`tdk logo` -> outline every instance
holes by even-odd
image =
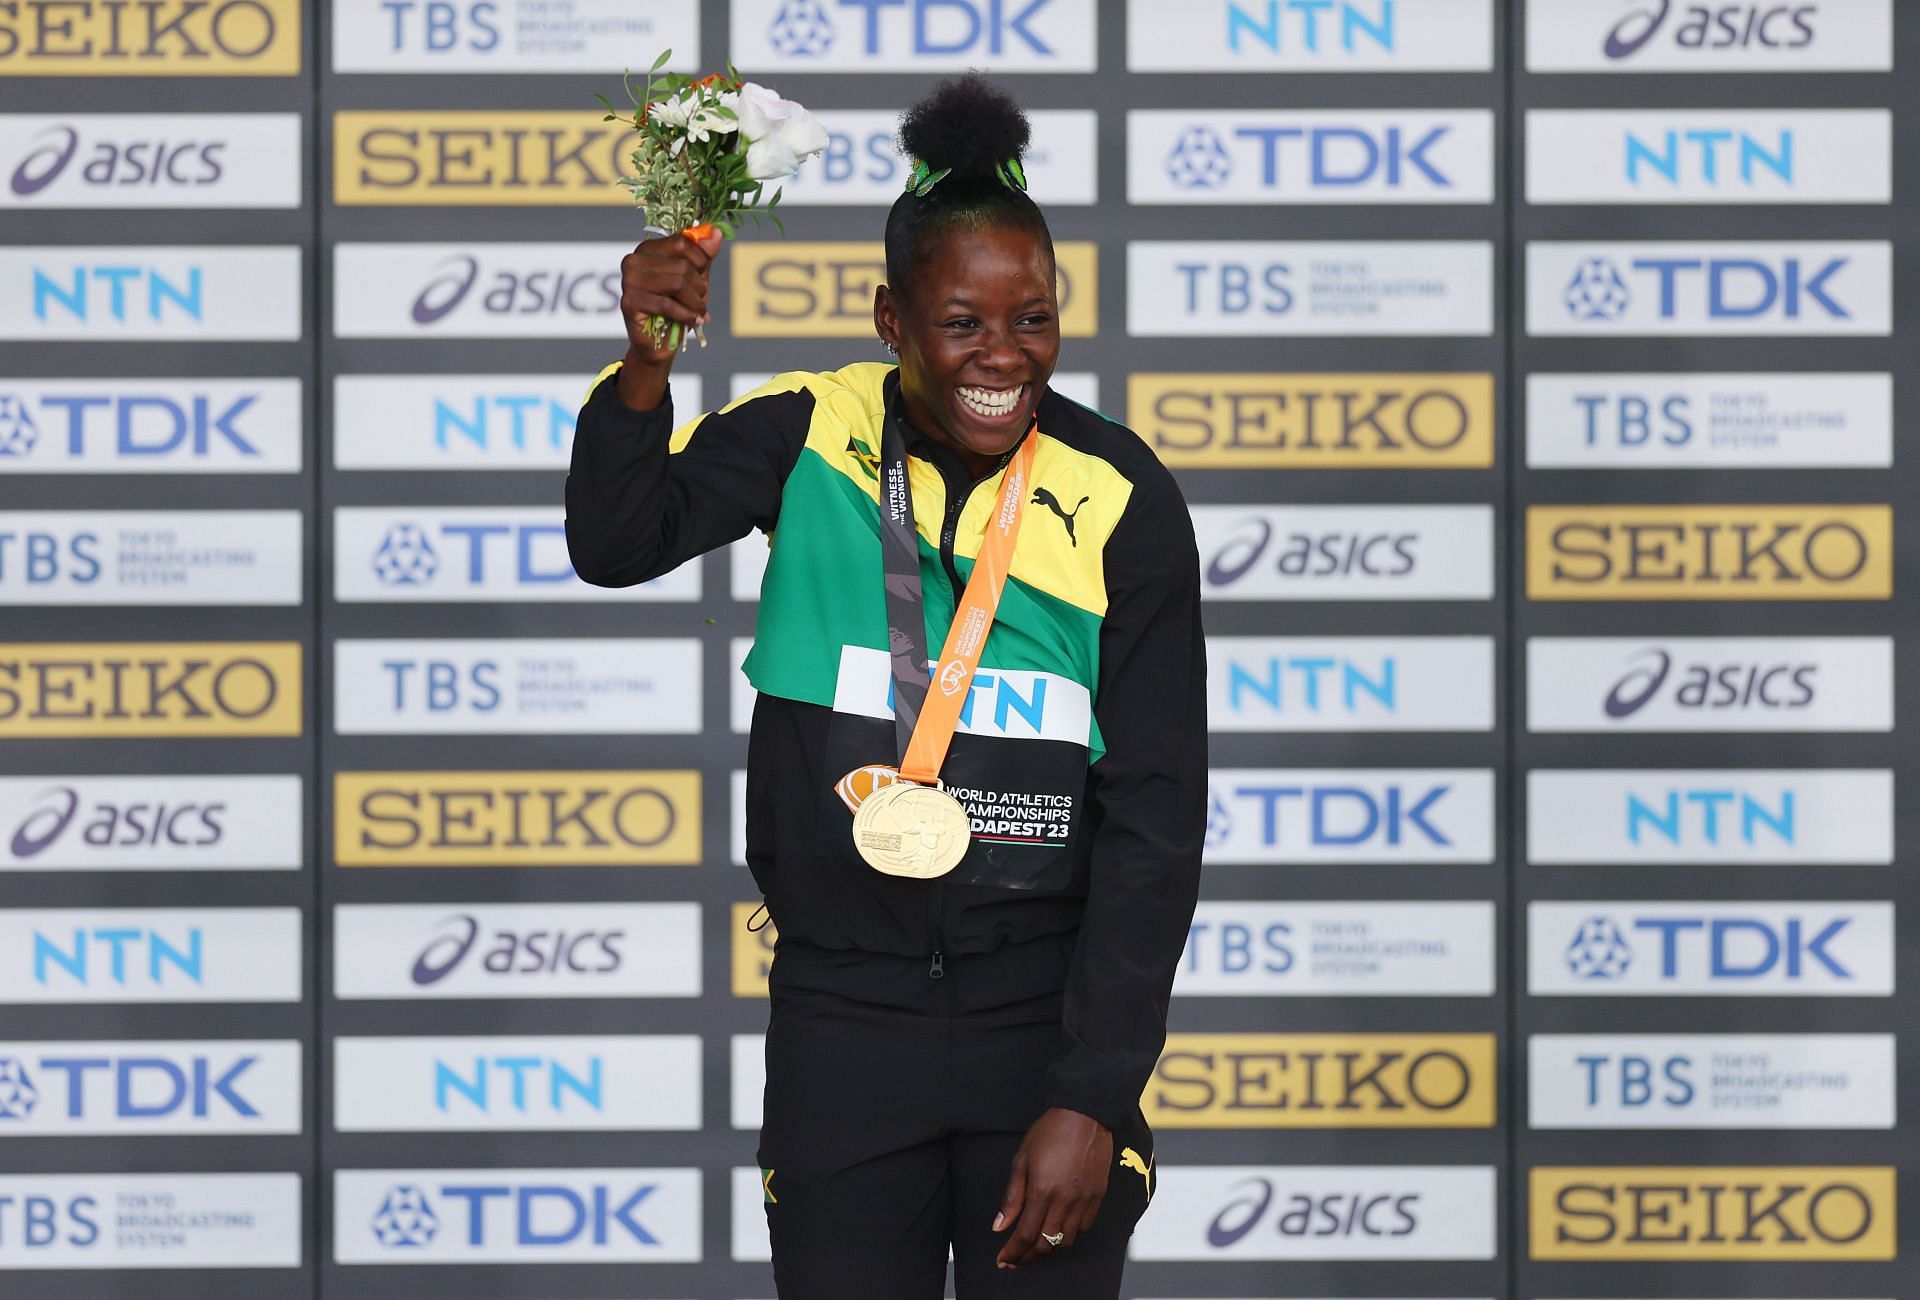
[[[454,1061],[435,1056],[433,1063],[434,1107],[440,1112],[492,1114],[498,1109],[524,1114],[534,1111],[563,1115],[584,1109],[597,1113],[604,1112],[604,1058],[596,1053],[572,1062],[545,1055],[473,1056]]]
[[[1885,335],[1891,331],[1892,248],[1886,242],[1730,242],[1585,244],[1535,241],[1526,246],[1528,327],[1532,334],[1810,335],[1815,334]]]
[[[1772,315],[1788,320],[1820,314],[1839,321],[1852,319],[1849,309],[1831,293],[1829,283],[1850,261],[1842,256],[1804,264],[1800,258],[1789,257],[1774,263],[1751,258],[1639,258],[1627,264],[1630,271],[1654,276],[1654,309],[1661,320],[1672,320],[1684,312],[1683,297],[1711,319],[1745,319]],[[1633,297],[1622,269],[1607,257],[1592,257],[1578,265],[1563,295],[1568,312],[1577,320],[1617,320],[1627,312]]]
[[[32,273],[33,316],[44,323],[55,318],[81,324],[103,319],[121,322],[137,319],[158,322],[186,319],[199,324],[204,318],[202,266],[189,266],[184,277],[169,276],[155,267],[136,265],[78,265],[56,273],[35,266]]]
[[[641,1207],[659,1188],[653,1183],[614,1186],[599,1182],[574,1187],[558,1184],[448,1181],[429,1187],[410,1183],[393,1185],[372,1217],[370,1228],[381,1246],[400,1251],[429,1247],[446,1229],[449,1239],[477,1253],[498,1246],[544,1250],[564,1249],[575,1244],[603,1246],[615,1239],[653,1247],[661,1243],[640,1218]]]
[[[202,1120],[210,1118],[257,1119],[262,1113],[245,1093],[242,1078],[261,1058],[248,1053],[216,1058],[204,1054],[146,1055],[40,1054],[30,1062],[17,1057],[0,1057],[0,1135],[7,1120],[31,1120],[44,1092],[61,1095],[57,1116],[69,1120],[151,1121],[175,1118]],[[44,1081],[41,1089],[34,1087],[34,1072]]]
[[[1270,0],[1250,4],[1232,0],[1226,6],[1226,42],[1232,52],[1261,49],[1277,54],[1290,53],[1316,54],[1337,50],[1350,54],[1370,50],[1390,54],[1395,51],[1395,0],[1371,0],[1370,4],[1344,0]]]
[[[1824,974],[1836,980],[1851,980],[1854,974],[1827,950],[1852,922],[1847,916],[1832,919],[1811,932],[1799,917],[1778,926],[1753,918],[1674,917],[1636,917],[1628,926],[1655,949],[1650,958],[1661,981],[1680,978],[1683,964],[1713,980],[1745,980],[1777,973],[1790,981]],[[1612,917],[1596,916],[1579,927],[1565,952],[1568,969],[1581,980],[1616,980],[1626,975],[1635,962],[1635,950],[1622,926]]]
[[[1682,787],[1647,796],[1629,790],[1626,796],[1626,835],[1631,844],[1717,847],[1724,843],[1793,845],[1795,841],[1795,790],[1779,790],[1777,801],[1770,805],[1752,794],[1731,789]]]
[[[848,34],[868,57],[880,56],[898,36],[888,10],[905,9],[908,17],[907,31],[911,54],[948,56],[981,53],[999,56],[1014,47],[1039,56],[1053,56],[1056,52],[1032,26],[1033,20],[1054,0],[838,0],[833,6],[848,22]],[[810,58],[826,54],[841,36],[824,0],[782,0],[766,36],[774,51],[796,58]]]
[[[564,583],[574,580],[574,572],[564,553],[564,526],[551,524],[471,523],[444,522],[435,527],[423,527],[410,522],[397,522],[387,530],[370,560],[377,581],[387,587],[416,587],[430,585],[445,572],[448,582],[477,588],[502,583],[520,586]],[[443,566],[442,551],[448,555]]]
[[[130,926],[91,929],[77,928],[61,934],[50,934],[37,929],[32,932],[32,979],[41,986],[68,981],[83,986],[105,983],[120,987],[141,983],[162,988],[181,983],[200,984],[204,975],[204,931],[197,925],[172,934]]]
[[[1370,861],[1490,862],[1493,808],[1491,772],[1481,769],[1352,769],[1348,770],[1216,769],[1210,787],[1206,856],[1211,862],[1305,863]]]
[[[8,393],[0,393],[0,459],[23,459],[32,453],[39,443],[40,431],[28,406],[18,396]]]
[[[1625,176],[1629,184],[1638,185],[1656,178],[1672,186],[1694,180],[1711,187],[1735,181],[1751,187],[1763,171],[1790,187],[1795,179],[1793,129],[1780,129],[1771,142],[1746,130],[1703,129],[1668,130],[1656,136],[1626,131]]]
[[[121,473],[262,473],[295,471],[300,467],[303,423],[299,380],[206,380],[79,380],[11,381],[0,387],[0,472]]]
[[[1432,155],[1452,130],[1445,124],[1414,131],[1392,126],[1382,129],[1342,126],[1237,126],[1224,137],[1209,125],[1192,126],[1180,133],[1166,159],[1168,177],[1176,187],[1189,190],[1222,188],[1232,177],[1237,163],[1227,144],[1228,138],[1241,146],[1240,154],[1252,163],[1258,186],[1264,189],[1350,189],[1365,186],[1451,190],[1455,183]]]

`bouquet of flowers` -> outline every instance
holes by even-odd
[[[630,116],[617,110],[605,95],[596,96],[607,110],[606,120],[628,122],[639,137],[631,159],[635,174],[618,178],[645,212],[648,226],[698,239],[715,230],[732,237],[744,216],[759,222],[763,197],[765,214],[784,235],[784,228],[776,212],[780,190],[766,198],[765,183],[793,175],[801,162],[827,148],[828,132],[804,108],[767,88],[741,79],[733,68],[695,80],[679,74],[661,72],[672,52],[662,52],[646,75],[643,92],[635,94],[629,78],[624,84],[633,106]],[[655,315],[649,325],[661,346],[682,346],[680,325]]]

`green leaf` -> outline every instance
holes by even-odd
[[[785,235],[784,224],[779,216],[769,212],[768,216],[783,238]]]
[[[661,53],[652,64],[650,71],[659,71],[670,59],[672,55],[672,49],[668,48]]]

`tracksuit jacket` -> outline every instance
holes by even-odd
[[[858,858],[837,780],[863,766],[896,763],[878,499],[881,421],[897,417],[907,446],[930,654],[938,655],[1001,489],[1006,459],[977,481],[949,449],[913,431],[901,412],[894,366],[861,362],[830,373],[793,372],[674,430],[671,396],[650,413],[622,405],[609,366],[580,411],[566,491],[568,548],[579,576],[604,587],[640,584],[759,529],[770,545],[747,674],[757,691],[747,770],[747,859],[779,933],[775,972],[851,998],[892,1003],[891,981],[942,979],[946,960],[969,957],[963,1011],[1007,1006],[1050,993],[1063,995],[1063,1049],[1045,1076],[1044,1104],[1077,1110],[1115,1129],[1134,1112],[1164,1042],[1167,1003],[1196,900],[1206,813],[1205,659],[1192,522],[1171,475],[1133,432],[1051,391],[1039,405],[1032,484],[1002,601],[940,778],[967,806],[975,836],[953,873],[932,882],[885,876]]]

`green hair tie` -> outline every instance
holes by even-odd
[[[905,190],[917,197],[926,197],[938,183],[951,173],[952,167],[942,168],[936,171],[923,161],[916,160],[905,184]],[[1024,193],[1027,188],[1027,180],[1019,159],[1012,156],[996,165],[995,173],[1005,187]]]

